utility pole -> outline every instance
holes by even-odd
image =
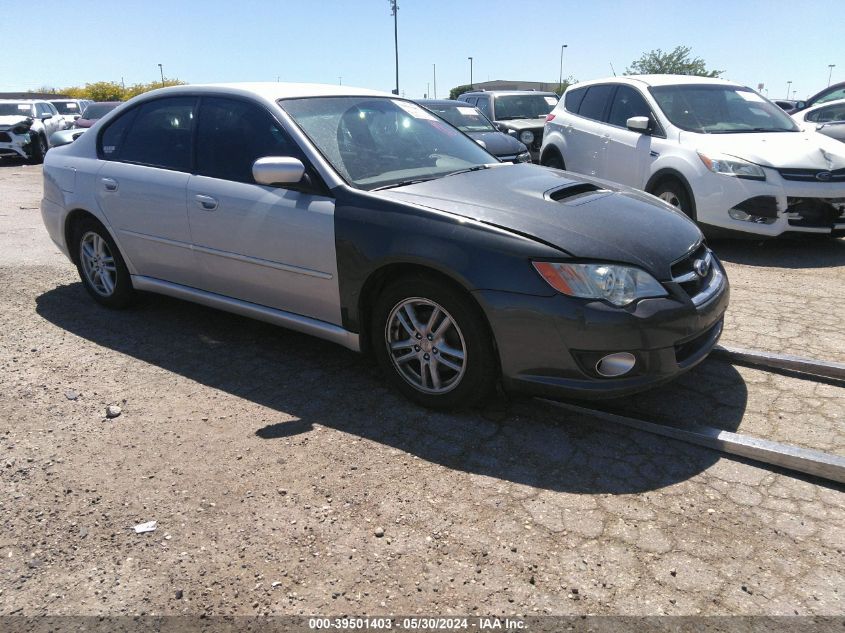
[[[788,80],[787,85],[787,94],[786,98],[789,99],[790,97],[791,88],[792,80]]]
[[[471,89],[474,89],[473,78],[473,57],[469,55],[468,59],[470,63],[470,83]]]
[[[832,71],[835,66],[835,64],[830,64],[828,65],[829,69],[829,72],[828,87],[830,86],[832,74]]]
[[[562,77],[563,65],[564,49],[568,47],[567,43],[561,45],[560,60],[560,67],[559,82],[559,86],[562,86]]]
[[[158,65],[160,69],[161,79],[162,86],[164,86],[165,83],[163,71],[163,65],[160,63],[156,65]]]
[[[393,91],[394,94],[399,95],[399,79],[398,56],[398,9],[397,0],[389,0],[394,18],[394,29],[395,51],[395,88]]]
[[[436,64],[433,64],[433,80],[434,92],[434,96],[435,100],[437,98],[436,79]]]

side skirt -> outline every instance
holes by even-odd
[[[192,302],[266,322],[337,343],[353,351],[360,352],[359,335],[336,325],[307,317],[209,292],[141,275],[131,275],[132,285],[136,290],[152,292]]]

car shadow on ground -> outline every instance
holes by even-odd
[[[709,245],[719,258],[727,262],[750,266],[798,269],[805,268],[809,269],[845,266],[845,239],[835,239],[828,236],[809,236],[789,237],[762,241],[756,240],[729,240],[725,239],[709,241]]]
[[[582,493],[636,493],[665,487],[699,474],[719,459],[719,453],[539,406],[528,398],[500,399],[484,410],[461,413],[438,413],[419,408],[387,388],[375,364],[366,357],[309,336],[163,296],[144,295],[132,309],[116,312],[100,307],[90,299],[79,282],[46,291],[36,299],[38,315],[62,329],[97,344],[278,412],[284,420],[249,431],[267,441],[310,432],[314,423],[387,445],[445,467],[542,489]],[[707,362],[671,384],[640,397],[616,401],[614,408],[630,415],[649,414],[694,424],[711,424],[718,417],[720,427],[735,431],[744,413],[747,397],[744,381],[731,366]]]

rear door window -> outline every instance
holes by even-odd
[[[612,85],[595,85],[589,87],[579,107],[578,114],[587,118],[603,122],[607,108],[608,101],[615,87]]]
[[[564,106],[567,111],[573,113],[578,113],[582,101],[588,89],[586,88],[579,88],[571,90],[567,92],[564,101]]]
[[[179,171],[189,171],[191,167],[191,143],[196,102],[195,97],[171,97],[148,102],[139,107],[131,126],[126,133],[117,160]],[[232,139],[233,145],[242,139]],[[105,142],[102,151],[106,153]]]

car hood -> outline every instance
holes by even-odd
[[[514,119],[498,120],[497,122],[517,131],[521,131],[527,129],[543,128],[545,124],[545,118],[534,118],[532,119]]]
[[[18,115],[5,115],[0,117],[0,126],[6,126],[10,127],[23,122],[27,121],[30,117]]]
[[[498,157],[503,156],[510,156],[528,151],[524,144],[519,141],[515,138],[501,132],[469,132],[468,135],[475,140],[479,140],[483,141],[488,152]]]
[[[798,132],[703,135],[695,134],[698,150],[723,153],[738,157],[763,166],[778,168],[816,168],[822,170],[831,170],[845,168],[845,151],[839,142],[813,132]]]
[[[577,258],[632,264],[644,268],[660,280],[669,280],[671,264],[685,255],[703,238],[699,229],[685,216],[650,195],[603,181],[585,178],[549,168],[526,164],[508,164],[374,193],[387,198],[430,208],[490,224],[553,246]],[[550,195],[565,194],[569,187],[574,194],[555,201]],[[578,195],[574,192],[583,188],[591,190]]]

